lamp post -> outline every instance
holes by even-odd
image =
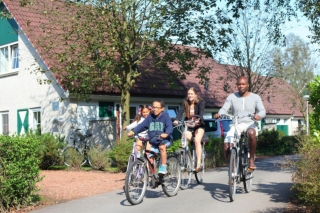
[[[309,135],[309,122],[308,109],[308,105],[309,95],[305,95],[304,94],[303,99],[306,100],[306,134]]]

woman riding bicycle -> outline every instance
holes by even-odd
[[[185,113],[185,117],[184,120],[190,120],[194,115],[198,115],[200,118],[200,120],[196,120],[196,126],[193,128],[188,128],[187,131],[187,141],[189,142],[194,134],[194,141],[196,149],[197,162],[197,166],[196,171],[199,172],[202,170],[201,165],[201,154],[202,152],[201,141],[203,137],[204,133],[204,121],[203,117],[205,105],[205,101],[200,97],[197,94],[197,92],[194,87],[190,87],[192,88],[189,88],[187,93],[187,97],[183,102],[175,121],[172,123],[176,126],[184,113]]]

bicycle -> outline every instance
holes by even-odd
[[[130,204],[135,205],[140,204],[143,200],[149,181],[152,180],[150,185],[152,188],[156,188],[161,185],[164,193],[169,197],[175,196],[178,192],[180,185],[180,174],[180,166],[176,156],[170,155],[167,156],[167,175],[160,175],[156,174],[157,163],[161,162],[160,161],[160,156],[154,152],[146,150],[146,142],[150,139],[142,138],[138,138],[143,142],[144,150],[142,158],[137,158],[130,166],[126,173],[125,184],[124,190],[127,199]],[[154,163],[151,163],[147,153],[152,153],[155,157]],[[149,164],[153,172],[149,171],[149,166],[146,164]]]
[[[181,145],[177,152],[178,158],[181,168],[181,183],[180,188],[183,190],[188,188],[190,184],[191,180],[192,172],[195,176],[195,178],[198,184],[202,183],[205,171],[205,149],[204,145],[209,141],[209,139],[205,134],[203,137],[201,142],[202,150],[202,154],[201,165],[202,171],[198,172],[196,172],[195,167],[196,169],[197,159],[196,152],[194,143],[192,143],[191,151],[190,151],[186,138],[187,138],[186,131],[189,123],[190,124],[192,125],[192,119],[191,119],[187,121],[179,121],[177,126],[173,128],[177,128],[179,132],[181,132],[182,136],[181,141]],[[201,118],[198,116],[193,116],[193,118]],[[193,138],[194,136],[194,132],[192,136]],[[192,155],[191,153],[192,150]]]
[[[248,140],[247,135],[245,131],[241,132],[240,137],[237,131],[238,121],[239,118],[248,117],[254,118],[252,115],[238,116],[234,116],[227,114],[225,114],[220,117],[227,117],[232,118],[234,122],[235,130],[233,142],[234,146],[230,148],[230,153],[229,168],[228,172],[229,176],[229,197],[231,202],[233,202],[235,198],[236,189],[236,185],[243,181],[245,192],[249,193],[251,190],[253,175],[253,170],[249,170],[249,157],[250,159]],[[239,159],[241,154],[241,160]]]
[[[61,154],[63,157],[64,164],[69,167],[72,166],[77,166],[79,165],[74,165],[74,162],[79,161],[77,160],[82,159],[82,163],[81,161],[80,166],[87,165],[92,166],[91,162],[87,153],[90,147],[88,142],[86,139],[92,136],[92,134],[88,134],[82,135],[79,131],[82,129],[74,129],[70,134],[71,146],[69,142],[61,151]]]

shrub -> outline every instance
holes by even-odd
[[[65,164],[66,162],[66,165],[73,169],[80,169],[84,159],[84,155],[79,152],[76,148],[72,147],[67,147],[62,153],[62,159]]]
[[[209,143],[205,145],[206,153],[206,167],[209,168],[218,167],[226,165],[226,161],[224,155],[223,149],[224,143],[224,138],[216,138],[210,137]]]
[[[101,146],[94,146],[92,147],[91,147],[87,154],[90,159],[92,166],[93,169],[98,170],[103,170],[108,167],[110,166],[110,160],[108,156],[108,153],[110,150]]]
[[[283,132],[282,131],[278,131],[273,129],[274,130],[264,130],[260,132],[257,140],[257,154],[260,155],[276,155],[293,154],[297,152],[298,139],[294,136],[285,136]]]
[[[51,166],[61,165],[62,164],[61,157],[59,154],[58,150],[62,149],[64,145],[63,141],[64,137],[57,136],[57,137],[50,133],[47,133],[36,136],[39,140],[40,142],[40,146],[39,155],[40,163],[39,167],[44,170],[49,168]]]
[[[17,207],[23,205],[28,205],[32,200],[32,195],[36,190],[35,184],[40,181],[41,181],[39,165],[40,161],[38,157],[40,142],[34,135],[28,136],[20,136],[15,135],[11,136],[0,136],[0,166],[1,170],[0,179],[1,183],[0,188],[0,212],[3,212],[13,207]]]
[[[175,153],[180,147],[180,139],[173,141],[172,145],[168,148],[167,149],[167,153]]]
[[[314,135],[310,137],[306,137],[305,140],[301,141],[301,145],[299,149],[299,153],[301,157],[295,164],[296,170],[293,175],[294,184],[291,188],[297,197],[307,205],[313,208],[315,213],[320,211],[320,181],[319,183],[320,175],[320,132],[319,130],[314,133]]]
[[[108,154],[109,156],[113,161],[116,164],[118,171],[122,171],[122,172],[126,171],[126,168],[128,160],[129,157],[132,152],[132,148],[134,140],[132,139],[121,139],[121,140],[116,143],[116,144]]]

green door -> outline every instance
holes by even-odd
[[[289,130],[288,125],[277,125],[277,130],[280,131],[284,132],[287,137],[289,134]]]
[[[18,110],[17,111],[17,123],[18,135],[20,135],[28,133],[28,109],[20,109]]]

